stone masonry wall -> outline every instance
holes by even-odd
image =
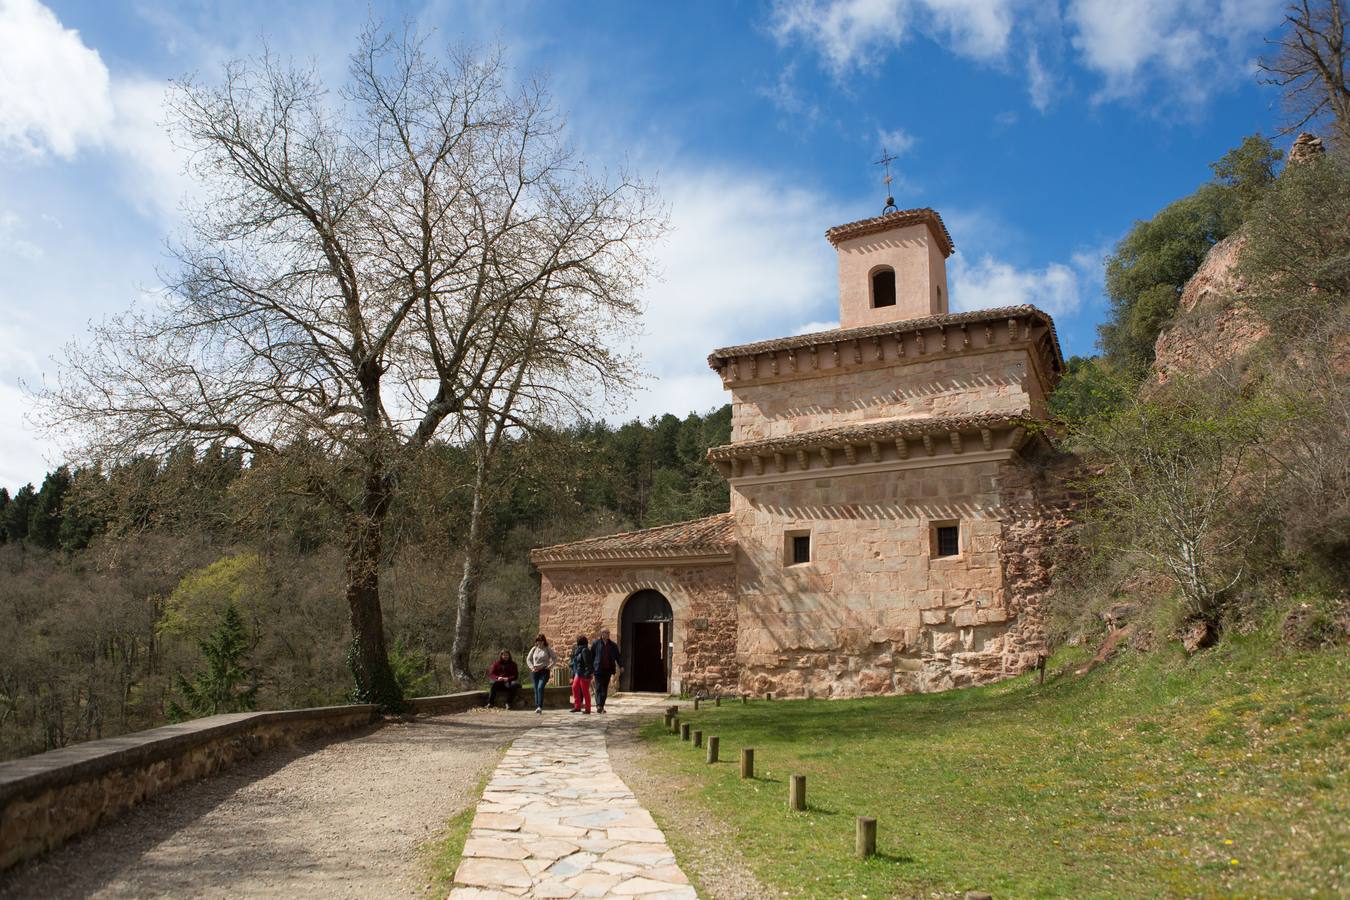
[[[1076,457],[1045,452],[1020,465],[1006,467],[1000,474],[999,483],[1002,505],[999,557],[1007,593],[1011,626],[1007,637],[1001,671],[1003,675],[1017,674],[1034,666],[1039,655],[1046,652],[1044,601],[1052,588],[1056,563],[1056,543],[1065,528],[1072,524],[1071,515],[1082,502],[1082,494],[1071,485],[1079,463]]]
[[[347,733],[370,725],[377,709],[369,704],[339,707],[220,715],[103,740],[93,741],[0,764],[0,870],[53,848],[140,803],[175,786],[219,772],[268,749],[323,735]]]
[[[936,467],[741,486],[732,492],[739,547],[741,685],[745,691],[833,697],[940,690],[998,680],[1032,665],[1044,644],[1037,603],[1044,586],[1043,545],[1054,524],[1041,518],[1035,485],[1019,460],[965,463]],[[959,522],[962,551],[956,557],[934,557],[931,528],[938,523]],[[801,565],[787,565],[785,533],[809,528],[812,540],[812,561]]]
[[[541,630],[560,646],[570,645],[578,634],[593,636],[602,624],[619,636],[623,603],[635,593],[646,588],[661,592],[670,603],[673,615],[671,691],[733,693],[739,680],[736,652],[737,611],[735,563],[717,561],[705,563],[617,563],[612,566],[572,566],[551,563],[542,570],[540,617]]]
[[[733,393],[732,442],[783,436],[799,432],[887,418],[967,415],[979,413],[1038,413],[1044,409],[1044,397],[1037,378],[1029,376],[1029,354],[1021,347],[1006,347],[986,352],[934,356],[914,362],[914,348],[904,364],[873,368],[825,368],[825,374],[782,381],[736,385]]]

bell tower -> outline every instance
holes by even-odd
[[[844,329],[875,324],[920,318],[947,313],[949,301],[945,261],[954,249],[949,233],[937,212],[929,208],[887,211],[880,216],[830,228],[825,234],[838,253],[840,325]]]

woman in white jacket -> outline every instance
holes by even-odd
[[[544,689],[550,678],[551,670],[558,660],[556,652],[549,644],[544,634],[540,634],[536,637],[534,645],[529,651],[526,657],[526,664],[531,669],[536,705],[536,714],[541,714],[543,705]]]

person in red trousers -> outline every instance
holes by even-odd
[[[572,683],[573,713],[581,712],[584,700],[584,714],[591,714],[591,696],[590,689],[591,679],[594,673],[594,660],[586,635],[578,635],[570,659],[570,664],[573,677]]]

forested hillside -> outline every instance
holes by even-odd
[[[341,581],[340,525],[317,499],[278,488],[267,469],[247,465],[240,453],[217,446],[202,454],[181,452],[160,463],[147,459],[109,471],[60,469],[10,495],[0,488],[0,617],[10,625],[0,635],[0,754],[9,757],[160,724],[173,714],[197,715],[237,708],[279,708],[341,702],[352,688],[344,663],[349,634]],[[559,431],[541,431],[505,444],[485,517],[487,543],[472,666],[480,671],[498,647],[526,647],[537,621],[537,577],[526,557],[532,547],[610,531],[661,524],[726,511],[726,483],[703,459],[706,448],[729,441],[730,408],[702,415],[668,416],[612,427],[598,421]],[[393,645],[394,667],[407,692],[426,693],[454,688],[448,659],[473,481],[473,461],[464,449],[441,445],[392,514],[395,538],[386,545],[386,623]],[[221,655],[233,656],[244,677],[229,677]]]

